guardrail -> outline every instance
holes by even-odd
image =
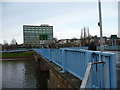
[[[109,51],[119,51],[120,50],[120,46],[104,46],[104,50]],[[98,45],[97,49],[100,50],[100,47]]]
[[[105,88],[104,83],[105,81],[103,75],[103,69],[104,71],[103,66],[105,63],[106,62],[96,62],[94,63],[89,63],[85,74],[84,77],[84,78],[80,87],[80,88],[84,89],[82,88],[89,88],[93,87],[100,88]],[[93,83],[93,78],[92,77],[96,78],[96,79]],[[96,67],[96,69],[93,68]]]
[[[98,62],[106,62],[103,64],[98,64],[92,65],[92,69],[90,73],[93,73],[89,75],[89,80],[91,81],[87,83],[86,87],[87,89],[89,85],[90,88],[116,88],[116,66],[115,61],[116,59],[115,54],[103,52],[94,51],[82,50],[71,49],[67,49],[63,48],[65,49],[34,49],[34,51],[35,51],[43,56],[48,59],[48,60],[53,62],[61,67],[63,71],[61,72],[65,72],[67,71],[71,73],[78,78],[82,80],[84,80],[85,73],[87,69],[88,64],[91,62],[91,63]]]
[[[120,51],[120,46],[104,46],[104,50],[107,51]],[[87,50],[89,48],[87,47],[69,47],[69,49],[83,49]],[[100,50],[100,46],[97,46],[97,50]]]
[[[92,63],[89,63],[87,69],[86,70],[86,74],[85,72],[84,78],[80,87],[82,89],[88,87],[86,88],[91,88],[92,86],[92,82],[91,84],[92,80],[92,77],[91,79],[92,75]]]

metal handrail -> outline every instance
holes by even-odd
[[[99,62],[89,63],[84,76],[82,83],[79,90],[82,90],[80,89],[84,90],[86,88],[89,77],[92,69],[92,65],[97,64],[104,63],[106,62],[103,61]]]
[[[89,78],[90,73],[92,69],[92,63],[89,63],[84,76],[82,83],[80,86],[79,90],[81,90],[82,88],[82,90],[86,88],[87,82]]]
[[[86,71],[89,71],[88,76],[86,76],[88,80],[87,82],[86,80],[86,87],[95,88],[99,87],[104,88],[116,88],[116,78],[115,63],[116,57],[115,59],[115,54],[111,53],[108,53],[96,51],[81,50],[77,50],[64,48],[65,49],[34,49],[35,51],[46,58],[50,61],[54,62],[56,64],[61,67],[63,72],[67,71],[77,77],[81,80],[83,80],[85,76],[86,70],[87,68],[88,70]],[[92,71],[91,70],[88,66],[89,63],[91,63]],[[99,63],[103,64],[105,65],[99,65]],[[79,68],[82,68],[80,71]],[[101,79],[102,81],[102,82],[100,81]],[[99,71],[100,69],[100,73]],[[106,78],[107,76],[107,80]],[[92,83],[89,83],[90,82]]]

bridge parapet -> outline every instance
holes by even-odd
[[[96,51],[83,50],[69,49],[66,48],[62,49],[34,49],[34,51],[38,53],[48,59],[48,60],[53,62],[62,68],[62,72],[69,72],[73,74],[73,75],[82,80],[84,80],[85,75],[87,68],[90,62],[91,63],[100,62],[104,62],[106,63],[96,64],[92,65],[92,68],[90,72],[89,78],[90,82],[88,81],[86,88],[116,88],[116,66],[115,62],[116,58],[115,59],[115,54],[111,53],[102,52]]]

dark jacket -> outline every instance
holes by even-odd
[[[96,47],[97,48],[94,42],[91,42],[88,47],[88,50],[96,51]]]

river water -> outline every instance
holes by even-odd
[[[40,76],[40,74],[37,70],[36,72],[36,67],[37,65],[35,61],[33,60],[20,60],[22,61],[18,60],[15,60],[11,61],[2,61],[2,88],[38,88],[40,87],[38,79],[39,76],[39,79],[42,74]],[[44,80],[44,76],[42,76],[43,78]],[[43,83],[44,85],[44,82]]]

